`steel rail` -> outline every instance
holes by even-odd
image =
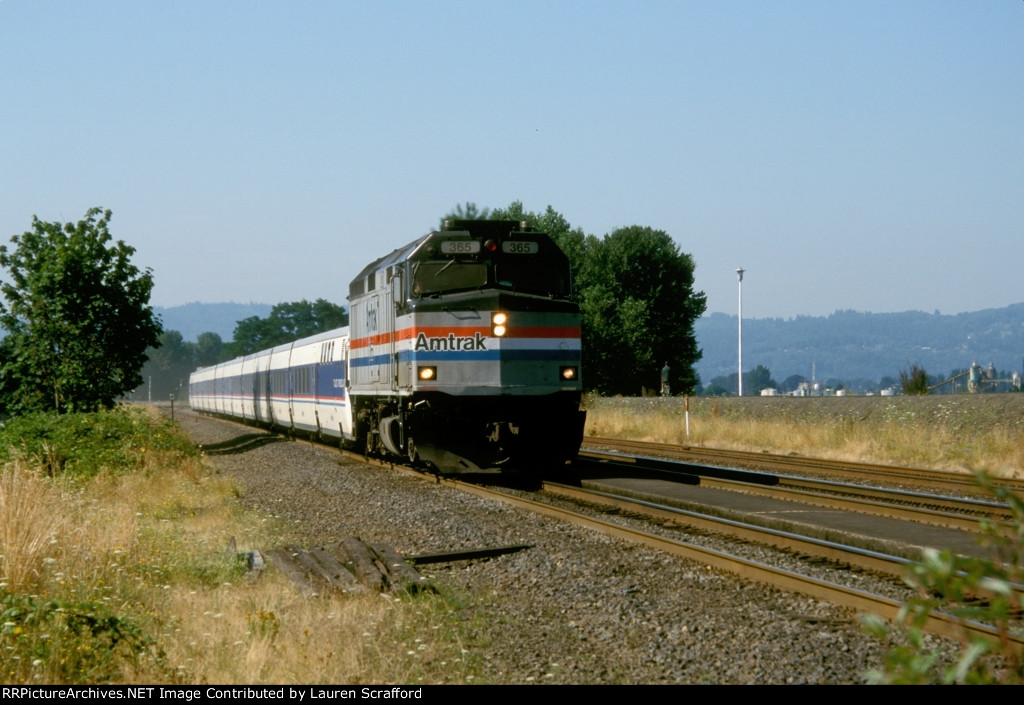
[[[780,530],[629,497],[594,489],[585,489],[557,483],[545,482],[542,490],[553,495],[659,519],[700,530],[721,533],[743,540],[763,544],[870,571],[901,577],[912,563],[909,559]]]
[[[580,455],[586,455],[596,448],[613,448],[626,451],[656,453],[662,456],[701,462],[734,462],[749,466],[764,468],[791,468],[878,480],[920,485],[931,488],[940,488],[967,493],[980,493],[980,489],[971,476],[950,471],[933,470],[818,458],[796,455],[786,455],[758,452],[705,448],[679,444],[667,444],[601,437],[586,437]],[[1024,482],[1000,478],[997,483],[1013,491],[1024,491]]]
[[[667,538],[592,517],[548,504],[449,478],[437,478],[439,483],[482,497],[503,502],[540,514],[706,565],[760,583],[786,591],[799,593],[859,611],[878,615],[892,621],[900,619],[903,603],[890,598],[782,569],[721,551]],[[1004,634],[989,625],[966,621],[944,613],[932,612],[922,627],[929,632],[958,640],[967,635],[997,641],[1006,640],[1016,653],[1024,653],[1024,637]]]
[[[706,474],[690,463],[676,470],[665,466],[666,460],[641,457],[625,457],[617,454],[592,452],[586,454],[589,461],[601,461],[601,465],[620,465],[630,472],[656,472],[698,475],[702,486],[782,499],[788,499],[818,506],[855,511],[872,515],[911,520],[932,525],[977,532],[979,517],[1004,522],[1012,517],[1011,509],[1003,503],[916,493],[901,490],[871,487],[791,476],[775,476],[775,484],[763,483],[754,471],[730,470],[731,478],[715,477],[720,468],[708,467]],[[737,479],[746,474],[750,476],[746,479]]]
[[[562,497],[665,520],[697,529],[722,533],[741,539],[799,553],[865,570],[901,577],[905,576],[907,568],[917,563],[906,558],[867,549],[716,516],[590,488],[582,488],[545,481],[543,488],[545,492]],[[1009,586],[1019,596],[1024,596],[1024,585]],[[992,597],[993,593],[981,591],[975,597],[986,599]]]
[[[543,515],[652,548],[782,590],[806,595],[838,605],[877,615],[892,621],[900,619],[903,605],[898,601],[864,591],[809,577],[723,552],[661,537],[543,503],[442,476],[429,476],[400,464],[372,458],[362,454],[341,450],[341,455],[359,462],[390,468],[482,497],[504,502]],[[922,627],[929,632],[955,639],[963,639],[966,634],[1005,644],[1017,654],[1024,654],[1024,637],[1013,634],[1007,635],[988,625],[962,620],[944,613],[932,612]]]

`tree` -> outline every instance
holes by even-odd
[[[0,323],[8,332],[0,365],[0,403],[11,413],[47,410],[62,412],[91,410],[113,406],[116,399],[138,386],[146,349],[157,344],[161,326],[148,303],[153,284],[151,270],[141,271],[130,262],[135,250],[121,241],[113,242],[108,227],[112,211],[92,208],[76,223],[44,222],[33,216],[32,230],[11,238],[11,246],[0,246],[0,267],[6,269],[10,280],[0,283]]]
[[[779,387],[780,392],[792,392],[797,390],[801,384],[809,381],[804,375],[794,374],[786,378]]]
[[[751,371],[744,373],[744,389],[752,394],[759,394],[764,389],[771,388],[778,389],[778,383],[771,377],[771,373],[769,369],[763,365],[759,364]]]
[[[174,330],[167,330],[160,335],[157,347],[149,349],[146,355],[150,358],[142,368],[144,387],[136,391],[135,398],[159,400],[167,400],[172,393],[178,398],[183,398],[183,390],[187,389],[189,375],[196,367],[197,352],[195,343],[184,341],[181,332]]]
[[[846,384],[842,379],[834,377],[830,377],[825,380],[825,388],[837,391],[846,389]]]
[[[926,395],[929,391],[929,383],[926,371],[916,363],[910,366],[909,370],[900,370],[899,375],[900,384],[905,395]]]
[[[213,365],[220,361],[223,348],[223,342],[219,334],[207,331],[200,334],[197,339],[196,346],[196,365],[199,367],[205,367]]]
[[[604,393],[638,394],[642,387],[658,389],[661,369],[667,362],[671,370],[671,385],[674,393],[692,393],[699,381],[693,366],[702,356],[692,328],[707,306],[704,292],[693,292],[694,263],[691,256],[682,252],[666,232],[640,226],[621,228],[600,239],[572,226],[567,219],[549,205],[543,213],[526,211],[521,201],[514,201],[507,207],[490,211],[490,219],[527,221],[533,230],[547,233],[566,254],[573,272],[575,296],[581,307],[582,329],[583,378],[586,388]]]
[[[227,359],[256,352],[319,333],[348,325],[348,312],[341,306],[328,302],[322,298],[312,303],[306,300],[278,304],[273,307],[269,316],[264,319],[254,316],[238,321],[232,342],[224,346],[224,354]]]
[[[682,252],[667,233],[647,227],[631,226],[614,230],[602,240],[589,236],[583,244],[579,294],[584,323],[584,379],[594,388],[607,393],[636,394],[641,386],[657,388],[660,368],[667,362],[672,371],[672,387],[682,393],[691,393],[698,381],[693,365],[702,357],[692,328],[707,306],[704,292],[694,292],[694,264],[691,256]]]
[[[457,204],[454,209],[440,219],[440,227],[443,227],[445,220],[463,220],[490,219],[501,219],[490,216],[490,211],[486,208],[480,210],[474,202],[466,202],[465,205],[461,204]]]

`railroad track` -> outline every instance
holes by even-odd
[[[479,496],[502,501],[525,509],[719,569],[781,590],[795,592],[891,620],[898,620],[903,603],[886,596],[744,557],[740,555],[668,537],[659,533],[599,518],[585,511],[578,511],[558,503],[524,497],[504,489],[497,489],[450,478],[437,477],[436,482]],[[543,494],[597,506],[612,507],[616,510],[688,526],[699,531],[724,532],[732,536],[821,560],[892,576],[902,575],[908,564],[907,560],[836,543],[824,541],[635,500],[631,498],[553,483],[543,483]],[[1024,636],[1003,634],[988,625],[964,621],[937,611],[930,616],[924,628],[932,633],[956,639],[967,636],[998,640],[1004,638],[1017,653],[1024,653]]]
[[[901,486],[922,487],[933,491],[946,490],[969,496],[984,493],[972,476],[954,472],[814,458],[798,455],[784,455],[755,452],[714,449],[675,444],[665,444],[600,437],[587,437],[580,455],[585,457],[602,450],[610,450],[675,459],[688,462],[737,468],[750,468],[782,472],[801,473]],[[999,484],[1014,492],[1024,492],[1024,481],[1000,479]]]
[[[725,523],[701,524],[711,518],[687,517],[677,511],[627,499],[549,483],[531,498],[507,489],[486,487],[456,479],[432,476],[394,464],[353,455],[353,459],[389,466],[422,479],[507,503],[687,559],[786,591],[798,593],[893,620],[897,619],[903,602],[887,596],[748,558],[741,555],[680,540],[655,531],[595,516],[598,512],[567,506],[576,503],[594,506],[613,506],[617,512],[656,517],[656,521],[669,521],[675,525],[690,525],[697,531],[724,533],[739,537],[742,541],[773,546],[787,552],[809,556],[814,560],[853,566],[860,570],[891,575],[898,574],[907,561],[821,541],[755,528],[734,526],[725,530]],[[995,639],[1005,637],[986,625],[965,623],[947,615],[934,614],[925,626],[930,632],[954,638],[962,638],[965,633]],[[1024,654],[1024,639],[1018,636],[1009,636],[1010,647]],[[672,514],[658,516],[662,510]]]
[[[723,534],[747,543],[763,545],[798,556],[812,563],[829,562],[843,570],[851,568],[885,576],[888,581],[903,575],[911,560],[857,547],[683,510],[614,494],[549,482],[543,482],[539,492],[525,493],[503,487],[492,487],[451,477],[426,475],[415,469],[353,455],[353,459],[390,466],[399,471],[478,496],[507,503],[530,511],[696,562],[785,591],[799,593],[865,613],[875,614],[890,620],[898,620],[904,602],[888,596],[745,557],[741,555],[666,536],[660,532],[601,518],[594,514],[608,511],[688,528],[693,531]],[[922,627],[934,634],[956,639],[975,636],[994,640],[1007,639],[1012,649],[1024,654],[1024,635],[1003,635],[991,626],[964,621],[936,611]],[[573,508],[572,504],[602,508],[597,511]]]
[[[1012,509],[1003,502],[920,492],[749,470],[741,470],[647,457],[588,451],[579,464],[579,471],[603,474],[616,473],[627,476],[658,477],[671,482],[692,482],[696,477],[700,486],[799,502],[829,509],[856,512],[894,519],[903,519],[936,526],[976,532],[980,518],[1003,523],[1012,518]]]

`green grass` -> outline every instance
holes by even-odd
[[[120,407],[113,410],[93,413],[69,414],[38,413],[13,418],[0,428],[0,462],[21,459],[40,469],[46,475],[89,480],[101,471],[114,475],[138,470],[146,464],[153,452],[168,452],[184,457],[194,456],[196,452],[188,441],[179,434],[169,422],[154,419],[139,408]]]

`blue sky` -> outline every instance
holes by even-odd
[[[349,281],[366,263],[436,227],[439,217],[461,202],[496,208],[520,199],[530,211],[552,206],[585,232],[599,236],[633,223],[665,230],[695,259],[697,288],[708,294],[708,311],[736,312],[736,267],[744,266],[744,317],[823,315],[836,310],[962,312],[1023,302],[1024,146],[1024,2],[1017,0],[786,1],[506,2],[192,2],[0,0],[0,240],[29,229],[33,214],[44,220],[77,220],[93,205],[113,210],[112,233],[137,248],[136,264],[154,270],[154,305],[228,301],[272,303],[317,297],[344,303]]]

